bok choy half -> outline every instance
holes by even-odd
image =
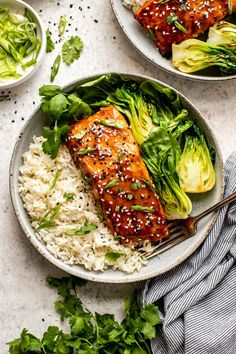
[[[177,93],[171,89],[149,80],[144,80],[141,84],[133,80],[124,78],[116,74],[107,74],[78,86],[68,93],[63,92],[59,86],[51,85],[45,85],[39,90],[42,97],[42,110],[48,119],[51,128],[44,129],[43,136],[47,139],[43,144],[44,152],[55,158],[61,142],[65,140],[69,125],[78,120],[94,113],[104,106],[112,105],[125,116],[130,125],[135,140],[140,146],[142,157],[153,181],[164,208],[165,214],[168,219],[176,219],[185,218],[190,214],[192,207],[191,201],[186,193],[186,185],[192,185],[191,192],[199,192],[199,188],[194,189],[196,175],[185,169],[187,161],[186,149],[191,157],[192,167],[197,170],[199,175],[203,175],[207,170],[209,181],[204,177],[204,188],[208,189],[214,185],[214,170],[208,146],[201,132],[196,128],[195,138],[198,142],[198,151],[201,152],[201,157],[204,164],[199,163],[194,148],[187,146],[187,136],[192,134],[195,126],[188,116],[188,112],[183,106]]]
[[[172,47],[173,55],[172,57],[173,65],[177,67],[181,72],[188,73],[196,72],[213,66],[218,67],[221,73],[226,74],[232,74],[236,73],[236,25],[227,22],[221,21],[209,29],[208,40],[206,42],[196,39],[188,39],[179,44],[174,44]]]

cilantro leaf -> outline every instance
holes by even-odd
[[[55,46],[52,40],[50,31],[49,30],[48,28],[46,31],[46,52],[49,53],[53,51],[55,47]]]
[[[47,276],[46,280],[49,285],[54,287],[57,288],[58,292],[58,294],[65,298],[66,297],[71,294],[71,290],[76,290],[74,289],[78,286],[79,287],[86,285],[87,281],[83,279],[76,277],[73,276],[69,277],[56,278],[49,276]]]
[[[143,308],[140,314],[142,318],[148,322],[153,326],[158,325],[156,324],[161,324],[162,322],[159,316],[158,312],[158,308],[153,304],[147,304],[144,309]]]
[[[62,49],[62,56],[63,62],[65,62],[67,64],[71,64],[80,57],[81,52],[83,48],[83,43],[79,36],[73,36],[63,44]]]
[[[51,98],[55,96],[60,93],[61,93],[61,89],[62,90],[60,86],[54,85],[42,85],[44,86],[40,87],[39,91],[39,95],[44,97],[45,98]]]
[[[72,115],[75,119],[83,118],[87,116],[91,115],[92,111],[90,107],[87,103],[80,99],[76,93],[73,93],[67,96],[68,106],[69,104],[67,115],[70,116]]]
[[[50,119],[54,121],[59,119],[65,110],[66,110],[68,103],[67,99],[65,95],[61,93],[59,93],[53,97],[48,101],[44,101],[42,105],[42,110]]]
[[[44,128],[43,135],[43,137],[47,139],[42,145],[43,146],[43,150],[45,153],[50,155],[52,159],[55,159],[57,155],[58,150],[59,150],[62,139],[65,137],[69,130],[69,126],[66,124],[60,127],[58,127],[57,122],[52,130],[48,128]]]
[[[43,335],[41,340],[24,329],[20,337],[8,343],[10,354],[22,354],[26,353],[35,354],[70,354],[74,353],[87,354],[114,354],[118,353],[131,354],[151,354],[150,344],[149,340],[156,336],[156,325],[161,323],[158,313],[158,308],[154,305],[147,305],[144,309],[140,310],[137,301],[136,296],[125,300],[125,305],[126,315],[123,321],[119,323],[112,314],[93,314],[84,307],[77,295],[77,287],[86,284],[84,280],[74,277],[65,277],[60,279],[47,276],[47,283],[57,289],[60,297],[55,303],[56,308],[60,314],[62,320],[68,319],[70,333],[66,333],[56,326],[50,326]]]

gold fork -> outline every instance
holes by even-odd
[[[236,201],[236,191],[230,195],[211,207],[206,210],[200,214],[194,217],[190,217],[183,219],[175,220],[171,221],[167,224],[169,229],[169,237],[159,241],[159,242],[154,248],[151,252],[146,252],[142,255],[144,259],[149,259],[160,254],[182,242],[193,236],[197,230],[197,225],[200,220],[212,212],[217,210],[231,202]]]

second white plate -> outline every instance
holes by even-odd
[[[138,22],[134,18],[132,11],[124,7],[121,0],[111,0],[111,4],[115,15],[123,31],[126,36],[130,41],[135,48],[148,60],[153,64],[162,69],[173,74],[186,78],[194,80],[216,81],[225,80],[236,78],[236,75],[216,75],[212,69],[204,70],[204,74],[202,73],[187,74],[179,71],[173,66],[171,59],[167,59],[161,56],[154,42],[149,38],[144,30]]]

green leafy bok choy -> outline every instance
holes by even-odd
[[[179,178],[177,172],[177,167],[180,161],[181,151],[180,146],[178,142],[171,133],[162,128],[160,128],[152,133],[146,141],[141,146],[142,157],[151,175],[153,181],[156,187],[165,211],[166,217],[169,219],[179,219],[186,218],[190,213],[192,209],[192,204],[189,198],[179,185]]]
[[[180,181],[180,185],[182,189],[186,192],[191,193],[199,193],[206,192],[210,190],[214,187],[215,183],[215,173],[212,161],[212,157],[204,137],[201,133],[198,127],[194,126],[194,129],[191,129],[189,133],[184,136],[184,148],[177,169]]]
[[[236,25],[233,24],[225,21],[220,21],[222,22],[217,23],[209,29],[208,39],[207,42],[217,45],[227,47],[233,48],[235,51],[236,47]]]

